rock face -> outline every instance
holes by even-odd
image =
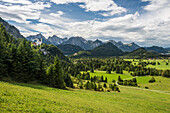
[[[31,35],[25,38],[30,41],[35,41],[33,40],[37,39],[41,40],[42,37],[42,43],[51,44],[51,42],[47,39],[40,33],[36,35]]]
[[[129,44],[123,44],[121,41],[117,42],[113,40],[109,40],[108,42],[110,42],[116,46],[120,49],[125,52],[130,52],[135,50],[139,48],[141,47],[139,46],[133,42]]]
[[[24,38],[21,34],[19,30],[14,26],[10,25],[9,23],[5,21],[0,17],[0,23],[2,23],[6,28],[7,32],[14,36],[16,38]]]
[[[91,50],[96,47],[98,47],[98,46],[103,44],[103,42],[99,40],[98,39],[94,41],[88,40],[88,41],[81,37],[72,37],[70,38],[66,41],[61,44],[69,44],[78,46],[85,50]]]
[[[78,46],[84,49],[85,50],[86,50],[90,47],[87,46],[87,43],[88,41],[81,37],[72,37],[70,38],[66,41],[61,44],[69,44]]]
[[[92,43],[91,47],[94,48],[95,48],[103,44],[103,42],[97,39]]]
[[[53,35],[53,36],[48,38],[49,41],[54,45],[59,45],[68,40],[69,39],[65,38],[63,39],[55,35]]]

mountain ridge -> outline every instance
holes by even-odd
[[[8,33],[12,35],[17,39],[18,38],[24,38],[23,34],[22,36],[19,30],[14,26],[10,24],[4,20],[0,17],[0,23],[2,23],[5,27]]]
[[[113,40],[110,40],[106,42],[100,41],[102,40],[96,39],[95,41],[89,40],[87,40],[83,38],[78,36],[76,37],[65,38],[61,38],[55,35],[54,34],[51,38],[51,36],[46,39],[43,43],[52,44],[57,46],[58,45],[62,45],[69,44],[73,45],[78,46],[85,50],[91,50],[103,44],[110,42],[114,45],[120,49],[125,52],[130,52],[139,48],[141,47],[133,42],[128,44],[123,44],[121,41],[117,42]],[[25,38],[29,40],[30,36],[27,37]],[[37,36],[38,35],[34,35],[36,38],[40,38],[35,36]],[[32,34],[31,36],[33,36]]]

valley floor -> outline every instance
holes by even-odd
[[[13,84],[2,82],[0,82],[0,112],[32,112],[47,113],[72,112],[77,112],[81,113],[86,112],[106,113],[104,112],[110,113],[114,113],[112,112],[119,113],[169,113],[170,111],[170,95],[146,90],[142,90],[134,89],[130,88],[120,87],[121,92],[120,93],[116,92],[98,92],[86,90],[75,89],[63,90],[51,88],[44,86],[39,85],[21,84]]]

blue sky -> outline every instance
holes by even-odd
[[[141,46],[149,46],[156,45],[166,47],[170,47],[170,0],[0,0],[0,16],[11,24],[16,26],[21,32],[25,36],[33,35],[41,33],[47,38],[52,35],[56,35],[62,38],[76,36],[80,36],[88,40],[92,40],[99,39],[105,41],[110,40],[121,41],[125,43],[135,42]]]

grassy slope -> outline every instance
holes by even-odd
[[[137,77],[137,81],[138,81],[140,86],[143,87],[147,86],[148,87],[150,88],[148,89],[159,90],[166,91],[170,93],[170,78],[163,77],[159,76],[154,76],[154,77],[156,81],[157,82],[152,83],[148,83],[149,79],[150,81],[151,76],[147,76],[145,77]]]
[[[133,89],[125,88],[120,88],[121,92],[120,93],[114,92],[98,92],[83,90],[72,90],[74,91],[55,89],[43,86],[24,84],[20,84],[16,85],[2,82],[0,82],[0,112],[41,112],[39,113],[46,112],[98,112],[96,113],[104,112],[108,112],[112,113],[115,112],[119,113],[123,112],[128,113],[137,113],[135,112],[142,113],[161,113],[166,113],[170,112],[170,95],[153,92]]]

